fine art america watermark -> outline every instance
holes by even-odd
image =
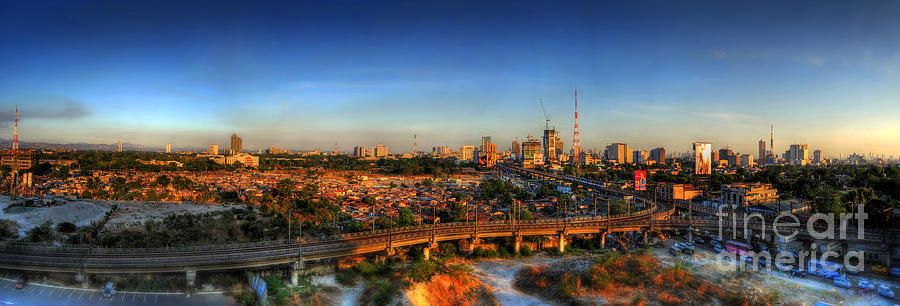
[[[760,265],[769,272],[775,269],[788,272],[795,267],[801,270],[807,270],[806,266],[800,266],[809,260],[818,263],[814,270],[825,270],[829,272],[833,272],[841,267],[832,263],[841,261],[840,254],[834,251],[829,251],[818,253],[816,243],[811,243],[810,249],[797,252],[780,249],[773,259],[770,252],[756,252],[751,249],[742,249],[739,244],[726,244],[726,250],[718,252],[715,260],[724,270],[739,271],[744,269],[743,262],[749,262],[749,270],[758,270]],[[865,232],[865,221],[868,217],[863,205],[859,205],[856,213],[841,213],[836,219],[834,213],[815,213],[806,221],[805,229],[811,238],[822,240],[829,239],[834,241],[837,230],[837,239],[842,240],[847,239],[848,221],[856,220],[856,237],[864,240]],[[760,232],[761,238],[765,241],[768,230],[767,225],[768,220],[760,213],[745,214],[739,219],[736,213],[728,213],[722,212],[726,205],[720,205],[716,214],[718,218],[718,235],[723,238],[723,225],[732,228],[732,239],[736,240],[740,221],[742,221],[744,235],[749,235],[755,229]],[[801,232],[797,229],[803,229],[800,219],[795,214],[788,212],[782,212],[772,220],[771,229],[775,236],[785,242],[791,241]],[[850,272],[861,272],[865,266],[864,259],[864,251],[851,250],[844,250],[843,267]],[[788,234],[783,234],[781,230],[791,230]],[[823,222],[828,226],[815,226]],[[731,206],[732,212],[736,210],[737,206]],[[839,223],[836,229],[835,220]]]

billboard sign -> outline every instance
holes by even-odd
[[[711,175],[711,143],[701,143],[699,142],[694,144],[695,174],[700,175]]]
[[[634,187],[635,190],[646,190],[646,171],[644,170],[637,170],[635,171],[634,172],[634,178],[635,182]]]

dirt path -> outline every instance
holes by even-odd
[[[500,305],[553,305],[552,303],[519,291],[513,285],[516,273],[522,268],[539,264],[548,264],[564,260],[562,258],[534,257],[523,259],[506,259],[486,260],[478,261],[473,263],[474,273],[479,279],[492,289],[492,292],[497,299]]]

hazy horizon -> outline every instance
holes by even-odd
[[[391,152],[411,152],[414,133],[422,152],[438,146],[478,145],[482,136],[491,136],[499,148],[508,148],[514,137],[539,136],[545,119],[538,101],[542,99],[568,150],[572,143],[574,88],[578,88],[580,135],[583,149],[600,149],[615,141],[646,150],[662,146],[670,152],[687,152],[694,141],[712,142],[713,148],[730,147],[740,153],[757,155],[757,140],[769,141],[769,126],[775,124],[775,154],[782,154],[790,144],[802,143],[829,156],[853,153],[900,154],[900,3],[896,2],[754,2],[565,3],[541,2],[328,2],[270,2],[266,5],[237,1],[190,2],[46,1],[36,2],[0,1],[0,68],[0,122],[11,139],[14,107],[20,107],[19,141],[27,142],[110,144],[120,140],[150,147],[201,148],[214,143],[226,148],[233,132],[243,137],[244,147],[331,151],[336,141],[340,151],[351,151],[354,146],[387,145]]]

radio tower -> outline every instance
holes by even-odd
[[[769,156],[775,157],[774,156],[774,126],[772,125],[770,125],[770,151]]]
[[[579,132],[578,123],[577,100],[577,87],[575,90],[575,104],[574,123],[574,127],[573,144],[572,148],[573,154],[576,158],[579,154],[581,149],[580,146]]]
[[[334,143],[333,155],[337,155],[337,150],[338,150],[337,146],[337,142]]]
[[[13,143],[12,147],[14,152],[14,156],[17,156],[18,146],[18,133],[17,129],[18,117],[18,109],[16,104],[15,115],[15,121],[14,128]]]
[[[417,134],[414,134],[414,147],[413,154],[414,156],[417,155]]]

